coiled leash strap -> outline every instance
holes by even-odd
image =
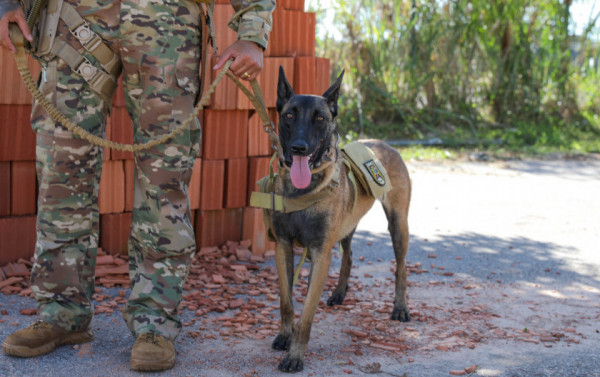
[[[206,106],[218,84],[226,74],[230,77],[248,98],[255,107],[263,123],[263,128],[269,135],[270,141],[276,145],[277,141],[274,126],[268,116],[264,103],[262,92],[256,79],[252,80],[251,85],[254,95],[228,71],[233,60],[227,61],[223,68],[218,74],[186,120],[170,132],[140,144],[127,144],[114,142],[92,134],[85,130],[62,114],[39,90],[29,70],[24,44],[25,40],[17,24],[10,24],[10,38],[16,49],[15,58],[17,68],[33,98],[43,107],[54,121],[60,123],[75,135],[95,145],[120,151],[135,152],[151,148],[164,143],[187,129],[197,116],[200,111]]]

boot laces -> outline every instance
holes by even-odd
[[[38,320],[32,324],[31,328],[36,330],[39,329],[43,329],[51,327],[52,325],[41,320]]]
[[[148,332],[150,333],[145,333],[141,335],[142,339],[141,339],[142,341],[154,344],[158,344],[158,340],[159,340],[155,333],[154,333]]]

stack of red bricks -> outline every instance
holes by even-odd
[[[200,115],[203,131],[202,149],[195,163],[189,193],[198,247],[222,245],[228,241],[250,240],[252,252],[257,256],[273,246],[266,240],[261,210],[249,207],[249,195],[256,187],[255,182],[268,173],[269,161],[273,152],[259,117],[246,97],[227,77],[217,87],[210,104]],[[32,256],[35,243],[35,221],[37,189],[35,170],[35,136],[30,126],[31,99],[16,70],[12,54],[2,48],[0,52],[0,80],[7,89],[0,91],[0,265]],[[304,0],[279,0],[273,18],[273,27],[268,48],[265,52],[264,68],[259,78],[271,119],[277,124],[275,105],[279,65],[284,69],[297,94],[322,94],[329,85],[329,59],[315,57],[315,13],[304,12]],[[99,203],[101,217],[100,246],[110,254],[125,254],[133,205],[134,157],[132,153],[105,149]],[[133,139],[132,125],[127,113],[121,84],[118,87],[106,132],[107,138],[119,142],[131,143]],[[236,39],[236,33],[227,27],[227,22],[234,13],[228,0],[218,0],[215,11],[215,23],[220,53]],[[207,86],[215,75],[211,68],[216,58],[207,63]],[[37,63],[31,62],[32,73],[40,72]]]

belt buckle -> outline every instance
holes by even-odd
[[[95,76],[98,70],[88,59],[84,59],[80,65],[76,68],[76,72],[81,76],[85,79],[83,80],[89,81]]]
[[[85,44],[91,40],[92,40],[95,34],[90,28],[88,24],[85,22],[83,23],[72,30],[69,31],[79,40],[82,45]]]

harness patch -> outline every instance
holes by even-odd
[[[364,165],[370,174],[375,181],[375,182],[381,186],[383,186],[387,183],[383,175],[377,165],[373,160],[370,160],[364,163]]]

